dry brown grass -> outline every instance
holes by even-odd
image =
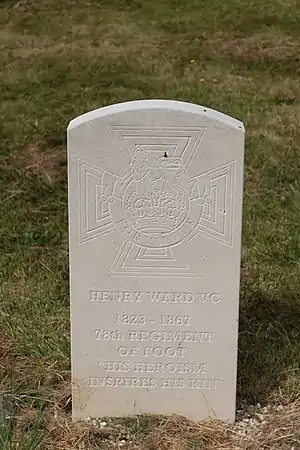
[[[212,39],[207,42],[208,48],[214,53],[225,56],[243,57],[244,59],[251,60],[258,60],[266,58],[287,59],[290,57],[299,55],[300,51],[300,42],[286,36],[279,36],[274,33],[266,33],[262,34],[257,34],[253,36],[244,38],[237,38],[233,39],[229,36],[224,39],[224,35],[216,39]]]
[[[297,104],[293,106],[291,115],[291,108],[289,104],[290,98],[295,99],[295,91],[281,90],[280,89],[275,93],[276,102],[277,104],[266,113],[263,121],[253,118],[252,126],[248,133],[255,137],[263,137],[269,139],[275,144],[280,144],[288,154],[290,150],[287,147],[288,142],[293,143],[295,139],[295,136],[299,136],[300,104]],[[299,101],[300,98],[300,94],[298,90],[297,97]]]
[[[11,47],[10,56],[14,58],[23,59],[41,56],[58,56],[69,55],[71,51],[76,57],[81,54],[90,57],[103,57],[116,58],[125,57],[131,54],[145,52],[149,53],[154,51],[159,47],[160,43],[159,36],[150,36],[140,30],[136,25],[128,24],[126,22],[120,24],[116,23],[111,27],[108,35],[106,29],[97,29],[97,35],[93,38],[88,32],[88,27],[78,26],[74,28],[74,41],[65,39],[55,40],[49,36],[40,37],[29,35],[24,37],[15,33],[4,33],[0,34],[0,38],[7,47]],[[12,38],[16,35],[16,39]]]
[[[66,10],[63,14],[61,18],[64,22],[64,27],[70,25],[67,34],[63,36],[59,35],[48,34],[46,30],[41,30],[41,34],[36,34],[19,32],[12,26],[11,22],[7,22],[0,31],[0,41],[3,47],[7,50],[9,49],[9,54],[5,54],[8,58],[8,64],[12,63],[15,59],[19,60],[29,58],[41,56],[50,56],[69,55],[71,51],[75,57],[81,54],[90,57],[104,57],[115,58],[124,57],[138,53],[150,53],[155,52],[166,37],[163,33],[157,31],[150,34],[144,31],[142,25],[133,21],[131,17],[127,13],[116,10],[102,10],[102,16],[94,23],[92,19],[88,24],[78,24],[74,23],[74,18],[76,21],[76,14],[74,14],[72,23],[68,24],[69,19]],[[24,14],[30,17],[30,13],[24,10]],[[54,22],[59,19],[54,16],[51,20]],[[56,11],[52,11],[53,16]]]
[[[24,356],[19,355],[12,339],[9,339],[4,333],[0,333],[0,385],[3,391],[9,392],[10,389],[4,388],[13,384],[16,391],[17,385],[21,391],[26,387],[26,397],[29,391],[33,393],[43,391],[44,396],[50,404],[64,407],[69,404],[71,395],[70,388],[71,377],[69,369],[64,371],[58,368],[59,364],[49,357],[45,356],[28,355]]]
[[[8,354],[12,344],[11,340],[2,332],[0,332],[0,365],[1,367],[1,362],[3,362],[3,358],[5,358]]]
[[[271,408],[268,413],[264,414],[263,422],[252,428],[248,423],[243,427],[239,421],[233,425],[228,425],[219,422],[209,421],[200,423],[187,420],[181,417],[175,416],[167,418],[154,417],[150,418],[146,429],[143,429],[139,423],[139,418],[127,420],[113,419],[109,421],[106,427],[101,428],[83,423],[74,424],[70,422],[70,415],[65,413],[63,409],[53,408],[47,422],[47,429],[43,448],[50,450],[111,450],[115,449],[132,450],[277,450],[298,450],[300,446],[300,400]],[[244,429],[249,431],[243,435]]]
[[[62,167],[66,161],[66,155],[65,150],[60,149],[48,151],[43,151],[35,146],[31,146],[20,150],[16,150],[12,152],[12,157],[16,168],[24,169],[32,174],[38,175],[48,182],[58,181],[65,177],[65,171]]]
[[[183,441],[180,450],[187,450],[190,441],[199,441],[203,443],[203,449],[208,450],[222,449],[241,450],[284,449],[291,449],[292,445],[300,444],[300,402],[298,401],[291,404],[284,406],[278,411],[273,411],[265,416],[266,423],[261,425],[244,437],[240,433],[240,425],[225,426],[219,423],[213,422],[205,424],[199,424],[194,422],[188,425],[185,420],[177,420],[161,430],[162,437],[164,433],[167,435],[171,433],[182,436]]]

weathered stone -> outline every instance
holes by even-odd
[[[68,129],[70,255],[72,339],[73,420],[87,417],[114,416],[149,413],[178,414],[194,419],[211,417],[233,421],[235,413],[237,343],[244,149],[244,128],[241,122],[217,112],[200,106],[175,101],[147,100],[114,105],[91,112],[72,120]]]

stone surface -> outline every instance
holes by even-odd
[[[215,111],[196,105],[172,101],[149,100],[118,104],[90,112],[71,121],[68,130],[70,261],[73,405],[73,420],[89,417],[118,416],[144,413],[177,414],[200,420],[210,416],[223,420],[234,420],[235,404],[242,203],[244,143],[243,123]]]

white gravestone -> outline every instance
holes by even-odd
[[[235,410],[239,289],[244,145],[244,128],[241,122],[215,111],[197,105],[174,101],[146,100],[113,105],[90,112],[72,120],[68,128],[70,258],[73,420],[90,417],[134,415],[147,413],[176,414],[199,420],[210,417],[234,421]]]

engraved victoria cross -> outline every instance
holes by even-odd
[[[80,159],[78,163],[79,177],[79,232],[78,243],[83,244],[97,238],[103,238],[110,233],[118,233],[123,240],[108,270],[109,276],[122,277],[133,277],[137,276],[150,277],[193,277],[199,276],[191,270],[188,264],[180,262],[176,256],[176,248],[180,245],[189,245],[196,236],[201,235],[228,246],[232,247],[232,235],[235,161],[231,161],[206,172],[191,177],[187,176],[187,170],[199,150],[206,131],[205,127],[170,127],[166,128],[156,127],[152,128],[116,126],[111,127],[111,131],[128,153],[130,161],[126,175],[122,177],[90,164]]]

